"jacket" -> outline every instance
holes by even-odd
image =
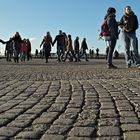
[[[110,39],[118,39],[119,32],[118,29],[118,22],[116,21],[115,16],[116,15],[112,14],[108,16],[107,19],[107,24],[110,31]]]
[[[135,32],[138,28],[139,24],[138,26],[138,20],[136,15],[135,15],[132,11],[130,15],[126,15],[126,14],[122,16],[121,20],[120,21],[120,27],[123,28],[124,31],[128,33],[135,33]]]
[[[81,48],[83,50],[89,49],[88,48],[86,41],[82,41]]]

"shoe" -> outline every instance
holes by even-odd
[[[127,66],[126,64],[126,68],[130,68],[131,67],[131,63],[130,62]]]
[[[117,66],[113,65],[114,64],[109,64],[108,67],[108,69],[117,69]]]

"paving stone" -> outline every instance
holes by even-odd
[[[119,116],[115,111],[114,109],[108,109],[104,110],[100,110],[100,117],[103,118],[109,118],[110,117],[115,118]]]
[[[129,140],[139,140],[140,138],[140,131],[134,131],[130,132],[125,132],[124,135],[124,139]]]
[[[74,123],[74,119],[60,119],[62,118],[58,119],[52,124],[57,125],[72,125]]]
[[[76,119],[78,115],[78,112],[66,112],[62,114],[59,118],[64,119]]]
[[[21,128],[13,127],[1,127],[0,130],[0,136],[4,137],[2,136],[7,137],[11,137],[15,135],[17,133],[22,130]]]
[[[109,137],[99,137],[95,140],[122,140],[122,138],[118,136],[113,136]]]
[[[138,124],[139,122],[138,118],[134,117],[120,117],[120,120],[122,124]]]
[[[81,109],[79,108],[69,108],[64,112],[67,113],[79,113]]]
[[[123,131],[140,131],[140,124],[122,124],[121,127]]]
[[[70,102],[67,107],[68,108],[81,108],[82,107],[82,103],[80,102],[81,103],[74,102]]]
[[[73,136],[77,136],[80,137],[78,136],[85,137],[92,137],[90,136],[94,135],[95,128],[93,127],[76,127],[72,128],[68,135],[72,137]]]
[[[112,98],[110,97],[106,98],[100,98],[99,101],[102,102],[112,102]]]
[[[99,120],[99,126],[119,126],[120,124],[119,119],[117,118],[103,118]]]
[[[134,110],[132,106],[129,106],[125,105],[127,106],[117,107],[118,111],[121,111],[119,112],[124,111],[133,111]]]
[[[99,127],[98,134],[100,136],[120,136],[121,135],[120,128],[119,127],[109,126],[101,126],[103,127]]]
[[[44,134],[41,138],[40,140],[65,140],[65,137],[62,135],[54,135]]]
[[[93,138],[92,139],[88,137],[82,137],[76,136],[78,137],[74,136],[76,137],[68,137],[67,140],[95,140],[97,139]]]
[[[52,134],[65,135],[71,127],[71,125],[52,125],[48,131],[45,132],[48,134]]]
[[[87,119],[83,120],[77,120],[74,125],[74,126],[79,127],[92,127],[96,125],[97,121],[97,120],[90,119]]]
[[[6,126],[11,127],[23,128],[27,127],[31,122],[31,120],[15,120],[13,121]]]
[[[100,102],[101,106],[102,107],[107,106],[108,107],[112,107],[113,106],[114,108],[114,103],[112,102]]]
[[[8,119],[0,119],[0,127],[4,126],[5,125],[9,122],[11,121]]]
[[[136,117],[136,115],[134,111],[121,111],[120,114],[121,117]]]
[[[37,138],[41,135],[41,131],[24,131],[20,133],[16,136],[15,135],[15,139],[39,139]]]
[[[96,113],[95,115],[95,111],[89,110],[91,111],[86,110],[82,112],[81,112],[78,117],[79,120],[84,120],[89,119],[93,120],[97,118]]]
[[[66,104],[53,104],[49,109],[48,111],[53,112],[60,112],[64,111],[65,105]]]

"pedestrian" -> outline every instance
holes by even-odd
[[[10,41],[5,42],[6,44],[6,50],[5,48],[6,52],[6,60],[9,61],[13,61],[11,59],[13,55],[13,42],[11,37],[9,40]]]
[[[26,38],[25,40],[24,38],[22,43],[21,43],[20,56],[21,61],[24,61],[25,62],[26,57],[27,59],[28,46]]]
[[[22,41],[23,42],[19,33],[20,32],[16,32],[13,38],[12,39],[14,43],[14,61],[15,63],[19,63],[19,57],[21,46]]]
[[[35,58],[38,58],[38,53],[39,53],[37,48],[35,51]]]
[[[46,36],[44,36],[44,38],[41,43],[40,46],[40,48],[43,44],[43,48],[45,55],[46,63],[48,63],[48,59],[50,55],[52,43],[52,36],[51,38],[50,32],[47,32]]]
[[[74,57],[75,61],[76,59],[73,48],[71,35],[69,33],[67,40],[67,46],[66,51],[66,55],[64,59],[64,63],[68,57],[69,55],[69,61],[72,62]]]
[[[99,59],[99,48],[97,48],[96,51],[96,57],[94,58]]]
[[[65,50],[64,50],[66,42],[65,36],[64,35],[62,31],[63,30],[59,30],[59,33],[55,38],[52,44],[54,47],[54,45],[57,41],[57,51],[58,59],[57,57],[58,61],[59,62],[63,61],[63,58],[62,58],[64,54]]]
[[[86,50],[88,50],[88,46],[86,40],[86,38],[83,38],[83,40],[81,44],[81,47],[82,53],[80,57],[81,58],[84,54],[85,56],[85,60],[88,61],[87,56]]]
[[[120,21],[120,26],[122,29],[123,38],[124,42],[124,46],[126,51],[126,57],[125,55],[126,63],[126,67],[129,68],[130,68],[132,64],[131,49],[132,49],[133,58],[134,58],[135,65],[139,67],[140,65],[140,60],[137,47],[136,31],[138,28],[138,21],[137,17],[133,11],[132,10],[130,6],[126,6],[125,9],[125,13],[122,17]]]
[[[104,19],[108,20],[107,21],[107,23],[109,30],[109,34],[107,38],[106,39],[108,42],[109,46],[109,50],[107,60],[109,70],[110,69],[115,69],[118,67],[112,64],[114,63],[112,63],[113,53],[115,48],[119,33],[118,28],[118,23],[115,18],[116,18],[116,9],[112,7],[109,7],[107,11],[107,13]]]
[[[79,37],[77,36],[74,42],[74,48],[76,60],[76,62],[80,61],[80,50]]]
[[[29,59],[32,59],[31,50],[31,43],[29,39],[27,39],[28,52],[27,53],[27,61],[29,61]]]

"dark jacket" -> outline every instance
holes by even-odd
[[[15,36],[11,39],[14,41],[14,49],[20,51],[21,47],[21,43],[23,42],[20,36]]]
[[[79,41],[78,39],[75,39],[74,44],[74,49],[75,51],[79,51],[79,46],[80,48]]]
[[[118,29],[118,23],[115,18],[116,16],[113,14],[109,15],[108,14],[107,20],[107,24],[110,31],[110,38],[113,39],[118,39],[119,32]]]
[[[11,50],[12,52],[13,48],[13,42],[14,41],[10,40],[6,42],[6,50],[9,51]]]
[[[57,40],[57,46],[65,46],[65,42],[66,44],[65,40],[65,36],[63,35],[57,35],[55,38],[54,43],[53,41],[53,46]]]
[[[81,49],[85,50],[89,48],[88,47],[86,41],[82,41],[81,48]]]
[[[128,33],[135,33],[135,32],[137,29],[139,25],[138,24],[138,20],[136,15],[135,15],[132,11],[130,15],[126,15],[126,14],[122,16],[121,20],[120,21],[120,27],[123,28],[124,31]],[[129,30],[129,32],[127,31],[125,30]]]

